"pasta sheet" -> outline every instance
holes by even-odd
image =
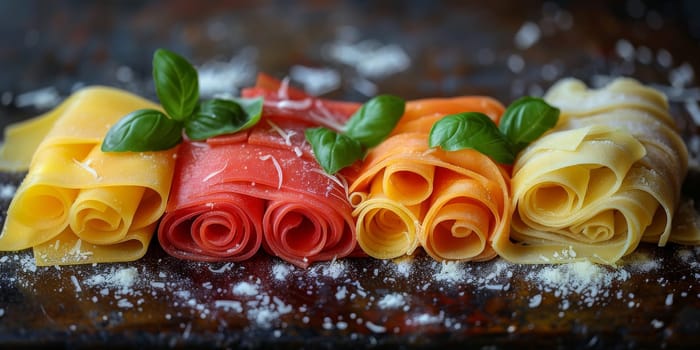
[[[534,142],[519,154],[514,167],[512,183],[514,212],[511,233],[501,232],[494,237],[494,249],[507,260],[522,263],[565,262],[585,260],[611,265],[633,251],[642,241],[653,242],[661,246],[670,241],[687,243],[698,242],[697,230],[674,230],[673,221],[680,199],[681,186],[687,170],[688,156],[684,142],[677,133],[665,98],[662,94],[631,79],[620,78],[601,89],[589,89],[580,81],[568,78],[554,85],[545,97],[547,102],[561,109],[560,121],[553,130]]]
[[[306,267],[313,262],[345,257],[354,252],[356,247],[354,226],[345,186],[338,177],[327,175],[316,162],[304,137],[304,130],[310,126],[341,124],[358,108],[359,104],[336,104],[307,96],[303,92],[286,87],[270,77],[262,75],[255,87],[244,90],[246,97],[264,96],[265,102],[261,121],[249,131],[212,138],[204,142],[184,142],[179,150],[172,195],[165,215],[159,228],[159,242],[168,253],[179,258],[200,261],[240,261],[248,259],[257,253],[261,247],[269,253],[301,267]]]
[[[157,223],[165,209],[173,172],[175,150],[158,152],[124,153],[104,153],[100,150],[101,142],[111,125],[132,111],[144,108],[159,108],[155,104],[127,92],[105,87],[90,87],[77,92],[55,109],[44,115],[8,128],[6,141],[2,149],[2,167],[6,170],[29,170],[10,204],[0,240],[0,250],[15,251],[33,247],[37,265],[50,265],[126,261],[138,259],[145,254]]]
[[[457,97],[453,98],[416,100],[407,103],[406,112],[389,138],[369,152],[364,162],[355,174],[351,175],[350,199],[355,207],[353,215],[356,219],[358,245],[370,256],[382,259],[393,258],[412,253],[420,246],[436,260],[488,260],[496,255],[489,242],[494,232],[507,231],[510,224],[509,174],[507,170],[479,152],[469,149],[452,152],[428,147],[429,130],[436,121],[448,114],[464,112],[482,112],[497,122],[504,109],[497,101],[484,97]]]

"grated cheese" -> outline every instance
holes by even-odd
[[[280,127],[275,123],[268,119],[266,119],[266,121],[273,131],[274,131],[282,137],[286,146],[291,146],[291,137],[297,134],[294,130],[288,130],[286,131]]]
[[[202,182],[206,182],[225,171],[228,166],[228,160],[227,160],[223,167],[211,173],[202,179]]]
[[[96,170],[91,167],[91,159],[86,160],[85,162],[81,162],[74,158],[73,157],[72,161],[81,168],[83,169],[92,175],[95,179],[99,180],[102,178],[98,174]]]
[[[75,275],[71,275],[70,278],[75,287],[76,292],[79,293],[83,290],[82,289],[76,276]]]
[[[309,171],[320,174],[324,176],[338,185],[343,188],[346,195],[347,197],[349,194],[349,186],[348,182],[346,178],[340,174],[338,174],[332,175],[327,173],[321,169],[317,168],[313,168]]]
[[[277,189],[281,189],[283,181],[283,174],[282,169],[277,159],[273,156],[268,154],[268,155],[261,156],[258,158],[262,161],[270,160],[271,159],[275,168],[277,172],[278,178],[278,182]]]
[[[289,94],[288,94],[290,79],[289,77],[286,77],[282,79],[280,86],[277,92],[278,98],[284,100],[289,99]]]

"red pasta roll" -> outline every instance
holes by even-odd
[[[297,94],[295,100],[274,97],[273,86],[259,86],[245,91],[247,96],[262,96],[266,98],[262,120],[251,131],[211,138],[205,142],[184,141],[178,150],[175,177],[166,213],[159,228],[158,237],[163,248],[172,256],[197,261],[240,261],[250,258],[262,247],[269,253],[301,267],[306,267],[312,262],[344,257],[352,253],[356,248],[355,230],[345,186],[339,178],[325,174],[311,154],[310,146],[305,142],[304,129],[319,124],[316,119],[332,120],[327,125],[348,118],[355,108],[327,109],[328,115],[309,116],[322,105],[316,102],[301,102],[312,107],[299,109],[295,103],[302,101],[321,101],[311,97]]]

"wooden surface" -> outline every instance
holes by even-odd
[[[594,274],[581,274],[569,267],[511,265],[499,259],[486,263],[439,265],[423,255],[403,261],[347,260],[317,264],[304,271],[262,254],[243,264],[205,264],[179,261],[166,255],[154,241],[145,259],[132,263],[64,267],[34,268],[30,251],[0,254],[0,348],[272,348],[457,347],[462,348],[549,347],[574,348],[696,348],[700,343],[700,249],[672,245],[664,248],[645,246],[615,269],[594,266]],[[341,2],[305,1],[293,5],[283,1],[221,1],[201,5],[194,1],[152,2],[145,4],[98,2],[87,4],[65,1],[2,2],[0,32],[5,40],[0,41],[0,121],[2,125],[40,113],[77,86],[99,84],[123,87],[149,97],[155,96],[150,80],[151,54],[157,47],[167,47],[188,56],[199,66],[212,68],[212,62],[230,62],[237,75],[225,76],[232,92],[250,83],[260,70],[283,78],[299,66],[332,69],[340,79],[324,96],[363,102],[372,91],[398,94],[407,98],[469,94],[489,94],[506,103],[523,94],[539,95],[560,77],[575,76],[595,86],[611,76],[630,75],[668,92],[679,127],[691,146],[698,129],[689,112],[700,97],[694,71],[700,67],[697,2],[689,1],[661,2],[520,2],[516,5],[498,2],[415,2]],[[699,198],[697,162],[684,186],[686,196]],[[23,174],[0,174],[0,183],[5,189],[18,184]],[[355,48],[367,56],[354,62],[333,52]],[[515,35],[527,23],[535,24],[541,35]],[[24,94],[44,88],[44,101]],[[10,198],[1,197],[2,208],[7,208]]]

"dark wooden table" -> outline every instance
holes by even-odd
[[[217,79],[207,81],[208,93],[233,92],[253,82],[256,72],[267,72],[278,77],[290,76],[292,81],[327,97],[360,101],[375,93],[394,93],[410,98],[475,94],[491,95],[506,103],[523,94],[540,95],[557,79],[572,75],[596,86],[617,75],[633,76],[668,93],[679,126],[690,147],[694,162],[683,193],[698,199],[698,126],[692,117],[700,97],[695,71],[700,68],[700,5],[695,1],[534,2],[503,2],[357,1],[336,2],[234,1],[204,1],[148,2],[10,1],[0,3],[0,125],[23,119],[46,110],[79,86],[98,84],[117,86],[153,98],[150,76],[151,53],[160,46],[180,52]],[[698,348],[700,344],[700,249],[673,245],[661,248],[646,245],[616,268],[591,266],[526,266],[509,264],[499,259],[486,263],[438,264],[423,255],[397,261],[354,259],[316,264],[304,271],[262,253],[246,263],[212,264],[185,262],[167,256],[154,241],[145,259],[132,263],[36,268],[30,252],[0,253],[0,347],[5,348],[330,348],[552,348]],[[0,174],[0,193],[11,193],[23,174]],[[12,198],[0,195],[2,209]]]

